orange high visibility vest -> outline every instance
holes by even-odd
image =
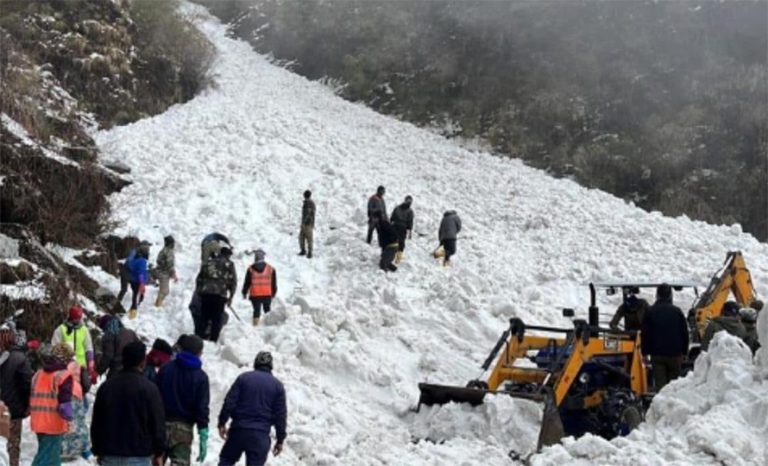
[[[262,272],[258,272],[253,266],[249,268],[251,278],[250,291],[250,297],[272,297],[272,272],[273,270],[271,266],[267,264]]]
[[[77,361],[73,361],[68,364],[67,369],[72,375],[73,383],[73,397],[79,400],[83,400],[83,388],[81,382],[81,373],[82,369]]]
[[[58,412],[58,394],[61,386],[71,374],[68,370],[57,371],[52,373],[41,370],[35,374],[32,383],[32,390],[30,400],[30,410],[31,430],[37,434],[60,435],[68,432],[69,428],[69,424]]]

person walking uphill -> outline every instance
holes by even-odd
[[[201,310],[201,317],[196,323],[195,334],[204,339],[207,326],[210,322],[211,327],[209,339],[217,343],[222,328],[224,309],[225,305],[230,304],[237,288],[237,279],[234,265],[230,259],[233,251],[228,247],[222,247],[218,255],[204,262],[197,277],[197,292],[200,298]]]
[[[397,234],[398,242],[398,250],[395,259],[395,264],[399,264],[402,260],[405,247],[406,238],[410,239],[412,235],[413,224],[414,220],[414,213],[411,207],[413,199],[409,194],[405,199],[403,203],[396,207],[393,211],[390,220]]]
[[[148,261],[150,250],[150,243],[146,241],[142,241],[139,247],[131,251],[123,264],[121,271],[121,289],[117,299],[121,301],[129,284],[133,295],[128,314],[131,319],[135,318],[137,314],[138,306],[144,299],[146,285],[149,280]]]
[[[656,301],[646,313],[642,323],[642,352],[651,358],[652,372],[656,392],[660,391],[666,384],[680,376],[683,358],[687,354],[689,342],[688,328],[686,319],[679,307],[673,305],[673,294],[671,286],[667,284],[657,286]]]
[[[122,368],[122,351],[124,347],[133,342],[139,341],[138,337],[134,331],[124,327],[119,317],[115,315],[104,315],[99,320],[99,327],[103,330],[102,343],[102,353],[96,368],[98,374],[102,375],[106,374],[108,378],[120,372]]]
[[[159,283],[159,289],[155,304],[155,307],[162,307],[165,299],[170,292],[170,280],[173,279],[176,283],[177,277],[175,267],[175,239],[171,235],[164,237],[164,246],[159,253],[156,262],[155,272]]]
[[[26,351],[26,339],[23,332],[17,332],[12,328],[0,328],[0,398],[7,408],[10,416],[10,429],[7,446],[10,466],[19,466],[22,425],[23,419],[28,416],[33,373]]]
[[[260,320],[262,307],[265,314],[270,312],[272,298],[277,294],[277,279],[276,270],[269,264],[265,262],[265,252],[260,249],[254,252],[254,264],[249,267],[246,273],[242,289],[243,298],[249,297],[253,307],[253,326],[257,326]]]
[[[386,205],[384,199],[385,190],[384,186],[379,186],[377,189],[376,194],[369,198],[367,209],[368,221],[367,243],[371,244],[374,229],[378,232],[379,222],[381,218],[387,218]]]
[[[176,356],[175,360],[163,366],[157,375],[156,380],[165,408],[167,445],[166,456],[172,466],[189,466],[191,459],[191,448],[194,436],[194,425],[197,425],[199,440],[199,454],[196,462],[203,462],[207,454],[210,391],[208,375],[202,370],[201,356],[204,344],[202,338],[189,334],[181,343],[181,350]]]
[[[62,439],[69,429],[69,423],[73,418],[72,396],[73,392],[73,377],[67,368],[67,364],[74,356],[72,349],[66,343],[59,343],[51,347],[47,346],[40,351],[44,366],[33,376],[30,400],[30,422],[31,430],[37,435],[38,443],[38,449],[32,463],[33,466],[42,466],[61,465]]]
[[[270,430],[274,425],[276,433],[276,443],[272,451],[275,456],[281,454],[286,436],[287,412],[285,389],[280,381],[272,375],[273,362],[272,355],[268,352],[258,352],[254,362],[254,370],[243,374],[238,377],[228,392],[219,415],[218,423],[219,435],[226,441],[219,458],[219,466],[234,466],[245,452],[247,466],[259,466],[265,464],[270,448]],[[227,423],[231,419],[231,425],[227,429]]]
[[[450,264],[450,257],[456,253],[457,248],[456,244],[458,234],[461,230],[462,224],[460,219],[455,210],[450,210],[445,212],[439,228],[439,241],[445,252],[444,261],[443,265],[446,266]]]
[[[92,340],[90,333],[83,321],[84,310],[79,306],[75,305],[70,308],[68,314],[68,319],[55,330],[50,343],[54,346],[60,343],[65,343],[71,347],[75,354],[75,359],[82,368],[86,368],[92,384],[95,384],[98,376],[95,368],[94,351]]]
[[[393,225],[388,221],[386,217],[381,217],[378,221],[378,240],[381,247],[381,252],[379,268],[387,272],[393,272],[397,271],[397,266],[392,262],[395,260],[398,249],[398,235]]]
[[[304,199],[302,207],[302,214],[301,227],[299,236],[300,250],[299,255],[305,256],[308,258],[312,258],[313,250],[313,232],[314,228],[316,207],[311,197],[312,193],[308,189],[303,193]]]
[[[94,405],[91,429],[92,452],[97,456],[101,466],[162,466],[166,443],[164,408],[158,387],[142,375],[146,351],[146,346],[140,342],[134,342],[127,345],[122,352],[123,369],[120,373],[104,382],[98,389]]]

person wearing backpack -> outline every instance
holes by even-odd
[[[209,337],[210,341],[217,342],[222,328],[226,305],[230,305],[237,288],[237,279],[235,267],[231,260],[232,250],[228,247],[223,247],[216,256],[204,262],[196,279],[196,291],[199,295],[201,312],[201,317],[196,323],[195,334],[201,338],[205,338],[206,328],[210,322],[211,327]]]

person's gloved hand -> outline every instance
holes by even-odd
[[[67,421],[72,421],[74,416],[73,407],[70,401],[65,403],[61,403],[58,407],[58,411],[59,415]]]
[[[205,459],[207,455],[207,444],[209,433],[207,426],[206,428],[198,429],[199,439],[199,454],[197,458],[197,462],[202,463]]]
[[[144,283],[141,283],[138,288],[138,291],[140,295],[144,295],[145,293],[145,289],[146,287]]]
[[[88,372],[90,380],[92,385],[97,383],[98,378],[98,374],[96,370],[95,369],[95,364],[93,360],[88,361]]]

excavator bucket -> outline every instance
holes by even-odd
[[[542,420],[542,424],[540,429],[537,447],[537,452],[544,447],[559,443],[565,435],[564,428],[558,407],[557,408],[552,390],[548,390],[545,396]]]
[[[424,405],[430,406],[435,405],[443,405],[451,402],[460,403],[468,403],[473,406],[481,405],[487,390],[476,388],[440,385],[424,383],[419,384],[420,393],[419,406]]]

